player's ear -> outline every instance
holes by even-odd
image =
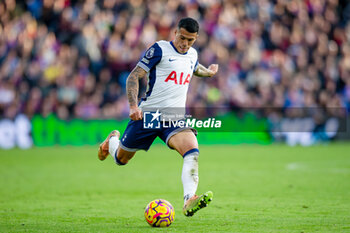
[[[198,33],[196,33],[193,43],[197,40],[198,36]]]

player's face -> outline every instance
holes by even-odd
[[[187,29],[182,28],[175,30],[175,36],[174,45],[179,52],[182,53],[186,53],[194,43],[197,38],[198,34],[199,33],[191,33],[186,30]]]

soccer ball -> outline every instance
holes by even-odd
[[[145,211],[145,218],[148,223],[153,227],[167,227],[171,225],[171,224],[174,220],[175,216],[175,212],[173,207],[168,201],[161,199],[157,199],[152,201],[146,206]]]

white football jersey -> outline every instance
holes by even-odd
[[[179,53],[172,42],[166,41],[158,41],[148,49],[143,58],[136,64],[148,72],[148,85],[145,97],[140,102],[139,107],[144,111],[145,109],[166,108],[185,108],[187,93],[190,81],[195,70],[198,64],[198,55],[196,50],[191,47],[186,54]]]

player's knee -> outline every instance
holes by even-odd
[[[134,156],[135,152],[130,152],[126,151],[119,149],[121,150],[118,150],[117,154],[115,158],[116,158],[115,160],[117,165],[126,165],[133,156]]]
[[[127,159],[124,155],[123,157],[120,153],[117,153],[116,157],[115,155],[115,161],[117,165],[122,166],[127,164],[129,160],[130,159]]]
[[[119,159],[117,157],[117,164],[120,165],[126,165],[129,161],[130,160],[124,157],[123,157]]]

